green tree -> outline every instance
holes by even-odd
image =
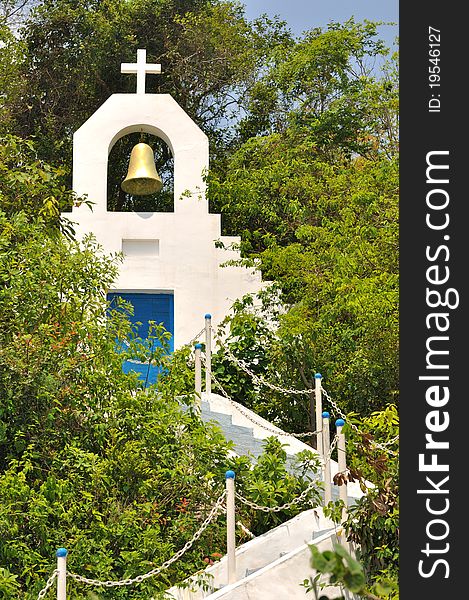
[[[325,514],[344,527],[346,537],[361,564],[361,588],[364,583],[369,594],[363,592],[363,596],[372,598],[374,594],[387,600],[398,598],[399,542],[399,420],[396,406],[391,404],[379,411],[375,411],[366,418],[359,418],[351,412],[348,416],[343,430],[347,440],[347,471],[336,475],[333,482],[339,486],[351,482],[358,481],[363,494],[354,504],[348,507],[345,519],[343,513],[343,503],[339,501],[330,503],[324,509]],[[332,572],[330,568],[333,563],[328,563],[328,571]]]
[[[375,57],[386,55],[386,49],[376,37],[376,23],[349,21],[343,24],[331,24],[326,30],[314,29],[303,38],[274,48],[264,73],[250,89],[247,115],[239,124],[238,144],[224,161],[216,162],[208,177],[210,203],[222,213],[224,232],[241,234],[242,263],[260,268],[265,280],[275,282],[271,292],[264,292],[259,299],[235,304],[235,316],[226,323],[227,341],[235,355],[250,363],[252,370],[284,388],[314,388],[314,373],[320,372],[331,396],[337,399],[345,412],[353,410],[364,416],[398,399],[398,192],[397,123],[398,97],[396,56],[392,57],[379,78],[370,67]],[[247,374],[232,364],[222,349],[215,360],[219,374],[238,401],[246,403],[294,432],[315,427],[307,394],[294,398],[251,382]]]
[[[60,213],[75,204],[81,203],[84,199],[78,199],[75,194],[64,185],[63,178],[65,171],[63,166],[54,167],[38,158],[36,146],[31,140],[25,140],[9,134],[0,138],[0,208],[6,215],[11,216],[21,212],[27,215],[28,219],[34,221],[37,217],[41,218],[48,229],[56,229],[61,228],[65,231],[71,231],[71,224],[66,221],[60,219]]]
[[[58,170],[37,159],[34,144],[9,137],[2,140],[0,163],[0,553],[2,597],[35,597],[50,573],[55,548],[64,544],[70,549],[70,564],[95,576],[119,578],[129,571],[149,570],[152,564],[160,564],[189,539],[219,492],[216,488],[226,466],[227,444],[218,430],[203,425],[189,408],[183,412],[175,394],[139,392],[137,377],[122,373],[122,356],[116,352],[116,339],[132,338],[131,326],[125,314],[116,310],[106,311],[106,293],[117,274],[119,257],[106,257],[91,236],[79,243],[61,233],[57,211],[74,197],[58,183]],[[187,568],[197,570],[205,546],[220,547],[215,528],[188,560]],[[148,589],[156,589],[185,575],[184,567],[179,564]],[[55,210],[47,211],[47,201],[53,196]],[[167,335],[158,332],[163,346]],[[200,458],[202,470],[196,466]]]
[[[377,35],[377,23],[366,21],[357,24],[353,18],[343,23],[330,23],[327,28],[313,28],[302,37],[288,43],[277,44],[268,57],[263,72],[248,92],[245,105],[247,114],[241,121],[239,127],[240,140],[244,142],[254,137],[286,132],[290,129],[308,139],[317,152],[331,160],[335,158],[338,150],[349,155],[354,152],[367,156],[372,148],[370,136],[375,137],[378,133],[377,123],[381,122],[380,133],[386,132],[380,117],[369,109],[378,107],[381,116],[385,105],[390,109],[396,96],[397,79],[392,67],[388,65],[380,75],[378,86],[374,69],[377,58],[382,60],[389,52]],[[397,126],[395,115],[388,114],[386,134],[393,135]]]
[[[322,595],[320,590],[329,585],[338,586],[342,589],[348,590],[362,598],[369,600],[397,600],[399,596],[398,591],[398,585],[396,580],[384,580],[377,582],[371,587],[366,585],[366,578],[363,567],[358,561],[354,559],[342,545],[335,544],[333,550],[327,550],[321,553],[314,544],[310,546],[312,555],[311,560],[311,566],[319,573],[315,577],[305,580],[303,584],[307,590],[313,592],[316,600],[325,600],[331,596]],[[320,582],[321,575],[329,575],[329,584]],[[333,600],[345,600],[345,596],[341,595]]]
[[[161,352],[150,352],[144,344],[133,343],[137,335],[127,317],[131,304],[124,310],[109,307],[105,297],[118,272],[119,256],[106,256],[91,236],[78,242],[36,214],[32,205],[24,212],[12,202],[25,191],[12,175],[18,163],[33,181],[40,182],[44,173],[54,178],[54,168],[35,160],[33,146],[11,138],[7,141],[18,153],[12,169],[7,152],[0,163],[3,175],[1,204],[9,211],[0,213],[0,590],[4,598],[35,598],[53,569],[55,548],[65,545],[69,551],[69,570],[89,577],[116,580],[144,573],[163,564],[190,540],[224,488],[224,472],[234,465],[246,490],[276,489],[276,499],[290,501],[309,484],[303,468],[312,465],[310,457],[304,457],[297,477],[286,472],[286,453],[271,443],[256,469],[250,470],[248,459],[233,460],[228,453],[231,446],[216,426],[203,423],[193,405],[194,374],[187,364],[188,348],[167,356],[168,333],[153,323],[153,335],[161,344]],[[226,536],[224,519],[219,517],[202,535],[196,545],[158,577],[131,588],[99,592],[103,599],[155,594],[205,567],[205,557],[224,553]],[[156,361],[165,371],[160,384],[143,390],[136,374],[123,374],[122,359],[128,357]],[[256,521],[251,515],[249,524],[261,533],[272,524],[272,519]],[[85,586],[70,583],[75,598],[88,598]],[[115,348],[125,339],[131,347],[125,356]],[[46,183],[36,191],[39,204],[48,191]],[[59,207],[70,197],[57,189]],[[279,516],[285,520],[300,510],[300,506]],[[318,490],[313,489],[309,499],[318,500]]]
[[[137,378],[122,373],[122,356],[115,351],[116,338],[129,336],[129,322],[120,311],[112,311],[105,317],[106,292],[116,274],[117,259],[104,257],[91,237],[79,244],[64,237],[60,232],[50,235],[40,219],[32,221],[21,212],[8,218],[3,212],[0,217],[0,315],[0,563],[16,575],[26,598],[35,596],[51,570],[55,547],[66,546],[70,552],[70,569],[105,579],[144,572],[164,562],[192,536],[223,487],[223,473],[227,466],[227,444],[218,430],[205,426],[190,408],[184,412],[173,394],[137,391]],[[186,570],[196,571],[203,565],[202,558],[209,550],[223,550],[216,525],[189,556],[157,581],[142,586],[149,592],[185,576]]]
[[[0,11],[0,135],[7,133],[13,121],[14,110],[13,106],[19,99],[22,89],[21,77],[19,72],[22,64],[24,53],[23,44],[15,36],[9,24],[9,16],[8,7],[5,5],[3,15]]]
[[[229,319],[226,342],[237,357],[245,360],[256,373],[285,388],[303,389],[314,387],[314,374],[319,372],[330,395],[338,401],[344,412],[355,410],[363,416],[398,399],[398,172],[396,162],[383,157],[376,159],[359,158],[334,166],[311,160],[297,148],[289,148],[279,140],[283,150],[259,152],[240,178],[234,170],[217,190],[217,194],[226,191],[227,205],[235,215],[235,205],[240,209],[236,217],[240,226],[250,218],[254,228],[245,230],[241,244],[250,265],[255,258],[266,279],[276,283],[274,293],[264,293],[262,300],[235,304],[235,316]],[[283,425],[294,431],[304,431],[308,424],[309,398],[304,394],[293,403],[289,394],[279,394],[266,387],[255,386],[246,375],[233,365],[224,351],[220,348],[218,373],[227,384],[226,372],[232,381],[231,391],[238,401],[250,403],[265,416],[272,418],[277,415]]]
[[[364,419],[357,420],[351,414],[348,419],[350,423],[347,427],[347,460],[351,476],[359,481],[365,494],[349,511],[345,525],[348,539],[358,547],[357,556],[364,566],[368,581],[372,583],[385,579],[397,579],[399,566],[399,420],[396,406],[391,404],[380,411],[375,411]],[[365,481],[371,482],[373,487],[366,486]]]
[[[14,114],[13,131],[23,137],[36,137],[41,158],[54,165],[61,164],[70,169],[72,135],[111,94],[135,91],[135,77],[120,74],[120,63],[135,61],[137,48],[146,48],[148,61],[162,63],[163,75],[148,78],[147,90],[157,93],[169,93],[211,138],[213,148],[225,147],[228,129],[225,124],[239,111],[240,97],[253,72],[259,68],[269,48],[288,35],[277,21],[265,21],[256,25],[248,23],[239,4],[214,0],[141,0],[130,2],[123,0],[108,0],[101,2],[90,0],[41,0],[20,31],[26,59],[19,66],[23,92],[11,100],[10,110]],[[122,139],[113,155],[113,162],[109,172],[109,206],[117,210],[154,208],[156,199],[128,198],[119,187],[126,171],[128,158],[135,138]],[[153,140],[158,169],[166,183],[164,198],[159,199],[162,208],[170,207],[172,160],[170,149],[161,141]]]
[[[52,554],[59,544],[70,547],[70,570],[105,579],[134,575],[160,565],[189,539],[217,497],[225,468],[234,464],[243,491],[260,502],[289,500],[309,483],[305,471],[297,478],[288,476],[283,450],[273,443],[252,471],[245,459],[230,463],[227,445],[216,428],[203,425],[192,408],[193,375],[187,367],[188,349],[165,358],[164,353],[146,358],[159,361],[166,371],[157,388],[141,393],[136,377],[123,375],[115,340],[136,337],[122,311],[106,311],[106,292],[116,275],[117,257],[105,257],[91,237],[78,244],[58,213],[78,201],[64,183],[69,175],[72,133],[111,93],[134,90],[134,81],[120,74],[120,61],[133,61],[137,47],[147,47],[149,61],[170,64],[154,89],[171,93],[215,141],[214,168],[208,179],[211,205],[223,214],[225,233],[242,233],[243,262],[260,267],[265,278],[276,283],[258,299],[242,299],[225,323],[226,346],[256,374],[284,388],[312,388],[316,371],[322,372],[325,387],[344,412],[354,411],[363,417],[397,400],[397,93],[395,68],[392,63],[383,79],[374,78],[365,63],[385,51],[375,38],[376,24],[333,24],[295,41],[278,21],[248,24],[239,5],[212,1],[43,1],[27,21],[20,42],[3,26],[0,61],[7,92],[0,101],[0,127],[38,138],[35,144],[5,134],[0,152],[0,404],[0,565],[0,590],[16,598],[18,587],[33,599],[50,572]],[[396,564],[396,514],[395,465],[391,460],[376,477],[352,456],[351,474],[375,481],[376,489],[357,506],[355,529],[348,530],[362,544],[368,577]],[[221,346],[213,359],[214,373],[230,394],[288,430],[315,429],[308,395],[282,394],[248,375]],[[198,545],[160,579],[143,584],[143,593],[152,594],[204,566],[203,557],[223,550],[223,523],[205,532]],[[246,523],[258,533],[275,523],[245,511]],[[161,146],[158,170],[171,169],[169,152]],[[122,174],[132,140],[117,148]],[[368,426],[386,428],[387,419],[377,412]],[[370,447],[369,465],[383,464],[376,446]],[[135,207],[116,193],[113,207]],[[164,346],[167,335],[155,325],[154,333]],[[130,351],[145,357],[145,347],[132,346]],[[327,396],[323,408],[334,409]],[[118,174],[110,185],[118,189]],[[130,591],[136,598],[142,587]]]

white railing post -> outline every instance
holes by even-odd
[[[200,411],[201,405],[202,381],[202,377],[201,354],[202,344],[196,343],[194,347],[195,349],[195,388],[196,400],[195,398],[196,405]]]
[[[346,442],[345,435],[342,431],[345,421],[342,419],[337,419],[335,423],[337,430],[337,442],[338,464],[338,472],[346,474],[347,465],[346,460]],[[347,484],[346,482],[339,487],[340,499],[343,501],[345,506],[343,512],[342,518],[345,519],[346,517],[348,503]]]
[[[322,433],[320,432],[321,428],[322,420],[322,400],[321,385],[322,375],[319,373],[315,373],[315,384],[316,424],[316,429],[318,432],[316,436],[317,442],[317,450],[321,458],[324,458],[323,444]]]
[[[329,412],[325,411],[322,414],[322,432],[323,442],[324,464],[324,504],[327,505],[332,499],[331,477],[330,452],[330,416]]]
[[[309,407],[311,423],[311,431],[313,432],[317,430],[318,428],[316,423],[315,406],[315,392],[314,390],[309,393]]]
[[[66,585],[67,563],[67,550],[64,548],[60,548],[56,550],[57,564],[57,600],[66,600]]]
[[[205,380],[205,390],[208,395],[211,394],[211,336],[211,315],[206,313],[205,318],[205,361],[206,365]]]
[[[234,583],[236,580],[236,558],[235,554],[236,548],[236,533],[235,529],[236,525],[235,508],[235,473],[229,469],[225,474],[226,486],[227,526],[227,564],[228,584]]]

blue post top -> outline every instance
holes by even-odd
[[[317,379],[322,379],[322,375],[320,373],[316,373],[314,377]]]
[[[345,425],[345,421],[342,419],[337,419],[335,423],[336,427],[342,426]]]
[[[61,547],[56,550],[56,556],[59,557],[66,557],[68,553],[67,549]]]
[[[235,477],[235,472],[231,470],[227,470],[229,471],[226,471],[225,476],[226,479],[234,479]]]
[[[196,343],[194,347],[196,348],[194,349],[202,349],[202,344],[200,343]]]
[[[211,319],[212,315],[210,313],[206,313],[208,314],[205,314],[205,319]]]
[[[322,414],[322,417],[325,419],[329,419],[330,417],[330,413],[326,411],[325,410]]]

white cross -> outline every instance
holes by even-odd
[[[121,63],[121,73],[137,73],[137,87],[136,94],[145,94],[145,82],[147,73],[154,74],[161,74],[161,64],[146,64],[146,49],[137,49],[137,63]]]

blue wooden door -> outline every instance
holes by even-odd
[[[167,331],[171,333],[170,348],[171,353],[174,349],[173,337],[174,335],[174,298],[172,294],[128,293],[113,292],[109,293],[107,297],[112,306],[113,299],[119,297],[133,305],[134,309],[134,314],[128,318],[133,323],[141,322],[138,328],[138,337],[144,340],[148,337],[149,329],[148,321],[154,321],[158,324],[162,323]],[[123,362],[123,370],[127,373],[131,371],[138,373],[141,380],[148,385],[156,382],[160,369],[153,365],[133,360],[129,360]]]

